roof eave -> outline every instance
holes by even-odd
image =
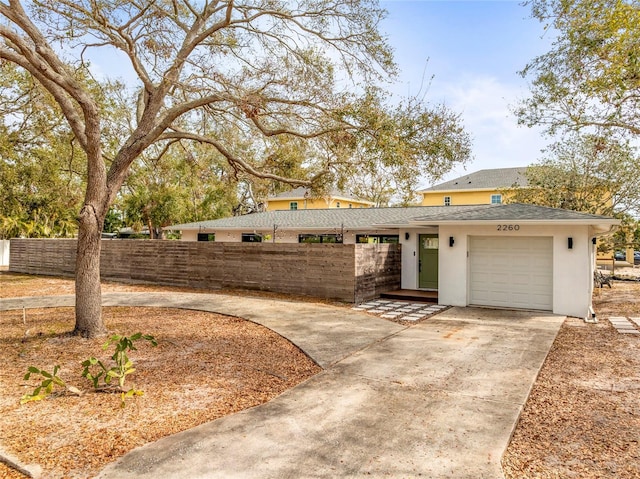
[[[537,220],[525,219],[498,219],[476,220],[426,220],[408,220],[411,226],[428,226],[445,224],[446,225],[495,225],[507,223],[513,223],[535,225],[546,225],[569,224],[574,225],[597,226],[604,225],[608,228],[612,226],[616,226],[620,224],[620,220],[610,219],[542,219]]]
[[[273,226],[259,226],[231,227],[218,226],[214,227],[205,227],[175,228],[174,227],[164,228],[165,230],[184,231],[197,231],[205,233],[217,231],[236,232],[259,231],[264,231],[268,232],[273,231]],[[317,231],[340,230],[341,226],[318,226],[314,227],[300,226],[277,226],[275,231]],[[373,229],[379,230],[380,229],[390,230],[398,228],[395,226],[390,226],[372,225],[370,226],[343,227],[345,231],[369,231]]]
[[[497,186],[499,187],[494,187],[476,188],[472,187],[466,188],[449,189],[435,190],[425,190],[416,192],[420,194],[439,193],[454,193],[463,191],[467,192],[472,191],[482,192],[497,191],[513,189],[513,188],[518,187],[522,188],[524,186]]]

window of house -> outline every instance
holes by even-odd
[[[337,234],[299,234],[299,243],[342,243],[342,239],[341,235]]]
[[[451,204],[451,197],[449,196],[444,196],[444,205],[446,206],[450,206]]]
[[[502,195],[500,194],[494,194],[492,195],[491,196],[491,204],[501,204],[502,202]]]
[[[348,208],[352,208],[352,204],[350,203],[349,202]]]
[[[215,233],[198,233],[197,236],[197,241],[211,241],[211,242],[215,241]]]
[[[336,202],[336,208],[340,208],[340,202]]]
[[[298,208],[298,202],[290,202],[290,210],[297,210]]]
[[[262,236],[258,234],[252,233],[242,233],[242,242],[262,242]]]
[[[356,243],[365,244],[380,244],[395,243],[399,243],[399,235],[370,235],[362,234],[360,235],[356,235]]]

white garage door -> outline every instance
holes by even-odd
[[[469,304],[528,309],[553,310],[553,243],[551,237],[470,237],[470,247],[469,251],[470,265]]]

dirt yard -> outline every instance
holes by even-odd
[[[92,354],[107,359],[110,353],[99,348],[103,341],[87,341],[67,336],[73,325],[71,309],[27,310],[26,325],[21,311],[0,313],[0,339],[4,366],[0,371],[0,446],[24,462],[40,464],[45,478],[91,477],[104,465],[137,446],[215,418],[264,402],[318,372],[319,368],[290,343],[258,325],[234,318],[207,313],[147,308],[105,308],[105,317],[110,330],[128,334],[140,331],[154,335],[160,341],[156,349],[144,343],[131,356],[138,368],[129,381],[146,394],[131,400],[122,410],[118,394],[86,392],[83,396],[64,396],[19,406],[20,396],[34,389],[21,379],[30,364],[43,368],[61,364],[61,376],[72,385],[88,390],[88,381],[80,376],[79,362]],[[640,478],[640,336],[619,335],[604,318],[614,315],[640,316],[640,283],[616,282],[611,290],[605,288],[594,297],[600,323],[590,325],[572,317],[565,322],[544,365],[502,462],[507,479],[548,478]],[[0,272],[0,297],[73,293],[73,281],[42,277],[30,277]],[[160,288],[105,284],[103,291],[133,291]],[[0,478],[23,478],[22,474],[0,464]]]
[[[69,308],[27,310],[25,318],[22,311],[0,312],[0,342],[2,346],[0,376],[0,447],[23,463],[41,465],[43,478],[91,478],[104,466],[133,448],[194,426],[265,402],[319,372],[320,368],[291,343],[266,328],[241,319],[209,313],[169,309],[120,307],[103,309],[109,331],[130,335],[139,331],[157,338],[158,346],[153,347],[145,341],[136,342],[138,350],[129,353],[137,370],[127,378],[128,383],[145,392],[143,396],[128,399],[126,407],[120,408],[120,394],[91,392],[90,382],[82,376],[81,361],[93,355],[105,361],[113,354],[113,348],[104,351],[101,347],[105,340],[85,340],[67,335],[73,328],[73,310]],[[0,273],[0,297],[11,297],[73,293],[72,281]],[[66,383],[85,391],[81,396],[65,395],[20,405],[21,395],[33,392],[36,380],[24,381],[23,377],[30,365],[51,372],[55,365],[61,365],[59,374]],[[23,478],[21,474],[0,463],[0,478]],[[140,287],[110,284],[103,291],[133,291]]]
[[[545,478],[640,478],[640,336],[619,334],[605,318],[612,316],[640,316],[640,282],[615,282],[612,289],[605,288],[594,295],[594,304],[600,323],[588,324],[571,317],[564,324],[549,354],[522,414],[511,443],[503,459],[503,467],[508,479]]]

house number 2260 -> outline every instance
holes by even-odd
[[[520,229],[520,225],[516,224],[515,225],[511,224],[507,225],[508,224],[504,224],[502,225],[497,225],[497,231],[517,231]]]

